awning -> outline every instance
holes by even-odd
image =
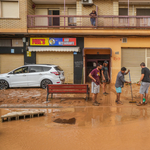
[[[79,52],[80,51],[80,47],[28,47],[29,51],[39,52],[46,51],[59,52]]]

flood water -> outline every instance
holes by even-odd
[[[90,106],[88,107],[84,107],[52,109],[40,109],[46,111],[46,116],[39,117],[35,118],[22,119],[17,121],[15,120],[8,122],[0,122],[0,150],[102,150],[150,150],[150,107],[110,106],[100,106],[98,107]],[[0,116],[5,114],[11,111],[18,111],[18,109],[0,109]]]

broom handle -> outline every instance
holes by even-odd
[[[131,93],[132,100],[133,102],[133,98],[132,89],[132,85],[130,83]],[[131,78],[130,73],[129,71],[129,79],[131,83]]]

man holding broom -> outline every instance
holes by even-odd
[[[116,103],[119,104],[123,104],[120,100],[120,95],[122,92],[122,88],[124,87],[124,83],[130,83],[132,82],[128,82],[124,80],[124,75],[126,75],[131,71],[129,70],[126,72],[125,73],[126,69],[125,67],[122,67],[120,72],[118,73],[115,85],[116,89],[117,96]]]

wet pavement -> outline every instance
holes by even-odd
[[[149,150],[150,144],[149,142],[150,138],[150,108],[132,107],[96,107],[92,106],[87,108],[72,108],[50,109],[40,109],[46,111],[46,116],[44,116],[37,118],[22,119],[17,121],[15,120],[8,122],[0,123],[0,150],[40,150],[42,149],[47,150],[77,150],[101,150],[99,149],[108,150],[124,150],[128,149],[139,150]],[[0,109],[0,115],[6,114],[7,112],[21,110],[17,109]],[[62,122],[63,119],[66,122]]]
[[[42,101],[43,96],[42,94],[47,91],[38,88],[29,90],[31,90],[28,95],[28,98],[21,97],[19,101],[15,100],[22,93],[30,89],[9,89],[10,94],[14,90],[17,94],[5,101],[4,99],[8,96],[7,90],[1,91],[0,103],[0,107],[6,107],[10,106],[11,108],[0,108],[0,116],[4,115],[10,112],[20,111],[27,110],[38,110],[45,111],[46,116],[16,120],[2,123],[0,119],[0,150],[70,150],[70,149],[75,150],[122,150],[149,150],[150,144],[149,142],[150,138],[150,109],[149,104],[139,107],[134,104],[128,103],[131,98],[130,86],[126,85],[123,91],[121,98],[124,104],[122,105],[117,105],[115,102],[115,90],[113,86],[107,86],[108,96],[102,95],[102,89],[98,97],[98,101],[100,102],[100,106],[93,106],[91,100],[87,102],[82,98],[86,95],[71,95],[67,98],[68,95],[55,95],[55,99],[53,99],[50,103],[46,104],[44,102],[46,99],[46,95]],[[133,92],[134,100],[140,101],[139,92],[139,86],[135,84],[133,87]],[[33,97],[34,90],[38,90],[39,95],[36,93],[38,100],[31,98],[31,94]],[[26,102],[25,102],[21,99],[26,99]],[[17,106],[18,108],[12,108]]]

